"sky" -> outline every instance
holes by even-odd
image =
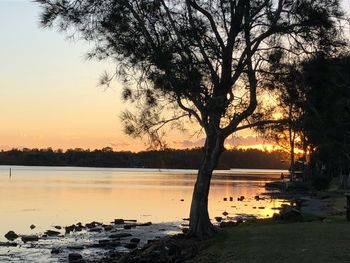
[[[143,150],[148,146],[141,140],[133,139],[123,134],[119,118],[120,112],[127,107],[120,101],[121,84],[115,81],[110,89],[98,86],[99,77],[106,71],[113,72],[113,65],[106,62],[88,61],[83,56],[89,49],[88,45],[80,41],[67,40],[65,35],[51,29],[40,28],[38,21],[40,10],[38,6],[29,0],[0,0],[0,109],[1,117],[0,140],[0,149],[21,148],[45,148],[62,149],[75,148],[94,149],[108,146],[118,150],[129,150],[136,151]],[[203,139],[195,137],[190,133],[173,132],[168,141],[169,146],[176,148],[183,148],[203,145]],[[238,144],[251,145],[264,143],[252,135],[244,133],[238,139],[230,139],[231,144]]]

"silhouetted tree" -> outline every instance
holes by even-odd
[[[338,37],[335,20],[343,16],[338,1],[305,0],[126,0],[36,0],[42,7],[41,22],[43,26],[57,25],[59,29],[68,32],[78,32],[83,39],[96,45],[88,57],[95,57],[99,59],[112,58],[117,61],[118,67],[116,74],[123,77],[126,87],[123,93],[124,98],[132,102],[136,102],[137,113],[125,112],[122,117],[127,133],[134,136],[148,135],[154,146],[163,146],[160,128],[173,121],[178,121],[187,117],[195,120],[204,131],[206,137],[203,160],[200,166],[191,204],[189,235],[200,237],[210,235],[216,231],[210,221],[207,207],[211,176],[224,149],[224,142],[227,137],[236,131],[272,122],[254,114],[259,104],[260,74],[266,74],[272,59],[276,59],[275,53],[287,53],[300,55],[331,47]],[[108,84],[111,78],[107,74],[101,79],[101,83]]]
[[[331,58],[323,56],[318,56],[303,64],[303,73],[307,87],[305,90],[305,104],[303,109],[302,124],[313,150],[312,157],[312,164],[318,175],[324,173],[330,178],[338,174],[342,176],[342,187],[346,189],[350,170],[350,71],[350,56],[340,56],[335,58]],[[322,172],[322,165],[325,169]]]

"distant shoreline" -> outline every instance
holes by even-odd
[[[117,152],[110,149],[94,150],[72,149],[64,152],[59,150],[55,151],[51,149],[25,149],[21,150],[15,149],[8,151],[0,151],[0,165],[6,165],[10,166],[19,165],[27,166],[68,167],[82,167],[105,168],[131,168],[168,169],[199,169],[202,158],[202,149],[198,148],[196,149],[190,149],[182,150],[170,149],[155,151],[148,151],[135,153],[131,152]],[[216,170],[230,170],[231,168],[240,169],[284,169],[288,168],[287,162],[282,161],[289,157],[282,151],[268,152],[253,149],[243,150],[234,149],[225,151],[222,156]]]

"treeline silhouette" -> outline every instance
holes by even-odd
[[[202,158],[202,148],[178,150],[180,149],[170,149],[138,152],[122,151],[117,152],[108,146],[99,150],[69,149],[65,151],[61,150],[43,149],[14,149],[0,152],[0,165],[17,165],[40,166],[69,166],[92,167],[138,168],[157,168],[180,169],[198,169]],[[283,169],[288,168],[287,163],[283,161],[288,157],[285,152],[279,151],[267,152],[254,149],[240,150],[242,149],[232,149],[224,152],[217,168],[220,169],[239,168],[266,169]]]

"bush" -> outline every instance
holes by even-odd
[[[329,187],[332,180],[332,176],[326,175],[317,175],[312,177],[312,186],[317,190],[323,190],[328,188]]]

